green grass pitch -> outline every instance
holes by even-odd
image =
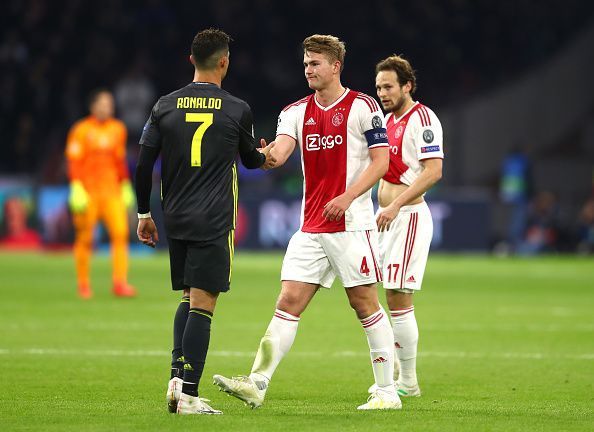
[[[372,376],[365,337],[340,285],[318,293],[303,316],[293,349],[279,366],[262,409],[250,410],[237,400],[217,391],[210,381],[213,373],[229,374],[248,373],[260,339],[272,315],[279,286],[280,254],[256,254],[239,251],[235,259],[232,292],[221,296],[214,318],[210,351],[199,393],[225,412],[222,417],[168,415],[164,399],[169,370],[172,319],[180,296],[169,290],[167,255],[132,258],[130,280],[140,291],[138,299],[118,299],[110,297],[110,264],[107,256],[94,256],[92,278],[95,297],[86,303],[75,297],[73,261],[70,255],[0,253],[0,430],[84,431],[106,430],[129,431],[195,430],[200,431],[356,431],[409,430],[416,431],[465,431],[594,430],[594,262],[591,258],[549,257],[530,259],[497,259],[483,256],[431,255],[422,292],[415,303],[420,332],[418,368],[423,397],[404,401],[401,412],[358,412],[355,407],[365,401]]]

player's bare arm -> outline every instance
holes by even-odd
[[[432,159],[426,159],[420,162],[423,167],[423,170],[414,182],[400,194],[384,209],[379,213],[376,220],[379,232],[388,230],[392,222],[398,214],[401,207],[410,203],[420,197],[430,189],[435,184],[442,178],[442,170],[443,160],[440,158],[434,158]]]
[[[371,160],[370,164],[350,186],[346,189],[344,193],[336,197],[324,205],[323,217],[331,221],[340,220],[353,201],[355,199],[371,188],[378,180],[384,176],[388,169],[389,163],[389,147],[386,146],[369,149],[369,153]]]
[[[284,164],[293,152],[296,144],[296,140],[290,136],[286,135],[278,135],[275,140],[267,145],[265,139],[261,139],[262,153],[266,149],[268,149],[267,160],[262,168],[267,169],[276,168]],[[267,168],[268,159],[269,155],[272,162],[272,164]]]

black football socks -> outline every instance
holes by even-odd
[[[192,396],[198,396],[198,387],[203,371],[209,344],[212,313],[208,311],[198,308],[190,308],[186,325],[183,335],[182,345],[184,361],[184,371],[182,392]]]
[[[190,300],[189,296],[183,296],[175,314],[173,329],[173,344],[171,368],[171,374],[170,379],[176,377],[183,378],[184,359],[182,347],[183,334],[187,323],[190,306]]]

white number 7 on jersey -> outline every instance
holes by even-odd
[[[201,149],[203,136],[206,131],[213,123],[213,113],[186,113],[185,120],[187,122],[194,122],[201,123],[196,130],[192,138],[191,155],[191,166],[201,167]]]

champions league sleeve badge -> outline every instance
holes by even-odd
[[[423,139],[426,143],[430,143],[433,142],[434,138],[434,135],[432,131],[430,130],[425,130],[423,133]]]
[[[372,118],[372,126],[374,129],[381,128],[382,128],[382,121],[380,117],[376,115]]]

